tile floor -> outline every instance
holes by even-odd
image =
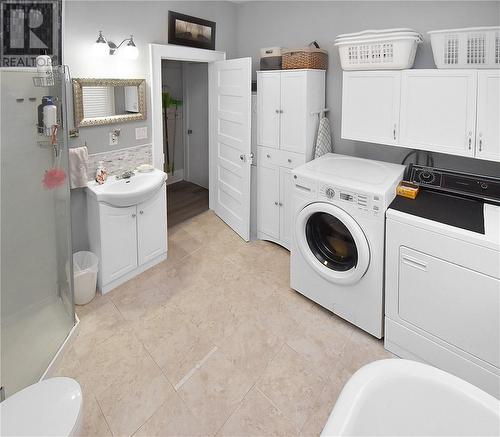
[[[59,364],[56,374],[73,377],[81,383],[84,394],[84,434],[90,436],[205,436],[209,435],[232,436],[319,435],[343,385],[352,373],[365,363],[390,356],[383,348],[383,344],[290,289],[288,285],[289,253],[277,245],[261,241],[245,243],[211,212],[208,211],[169,230],[169,259],[104,296],[99,296],[86,306],[77,308],[81,323],[78,336]]]

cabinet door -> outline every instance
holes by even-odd
[[[101,259],[102,280],[103,284],[107,284],[112,281],[137,268],[137,239],[136,216],[136,206],[121,208],[112,207],[105,204],[100,204],[99,208],[101,225]]]
[[[258,209],[257,213],[258,219],[258,231],[277,239],[279,238],[280,215],[279,198],[279,167],[270,165],[259,165],[257,169],[258,179]]]
[[[275,72],[269,73],[258,73],[258,81],[257,90],[258,90],[257,131],[258,145],[276,148],[279,146],[279,142],[280,96],[280,72]]]
[[[285,247],[290,248],[292,233],[292,196],[293,181],[291,169],[280,167],[279,171],[280,185],[280,239]]]
[[[344,72],[343,77],[342,108],[342,138],[392,145],[397,144],[399,125],[400,97],[401,71],[366,71],[364,72]]]
[[[141,265],[165,253],[167,249],[166,201],[165,190],[161,189],[154,197],[143,203],[137,205],[138,217],[138,263]]]
[[[281,101],[280,110],[281,114],[280,127],[280,149],[292,152],[305,153],[306,149],[306,141],[307,131],[306,126],[307,118],[306,114],[307,104],[306,98],[307,82],[307,78],[305,72],[281,72]]]
[[[402,79],[400,145],[413,148],[465,156],[473,156],[475,137],[476,71],[464,70],[451,71],[447,70],[409,70],[403,72]]]
[[[478,71],[477,116],[476,157],[482,159],[496,161],[500,161],[500,70],[494,70],[490,71]]]

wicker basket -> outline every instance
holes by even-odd
[[[328,51],[314,47],[306,47],[308,48],[292,49],[286,49],[282,50],[282,69],[315,69],[326,70],[328,65]]]

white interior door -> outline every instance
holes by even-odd
[[[250,195],[251,153],[251,58],[242,58],[211,63],[209,67],[210,167],[210,208],[236,232],[248,242],[250,235]]]
[[[185,179],[193,183],[208,189],[209,187],[209,166],[208,145],[209,141],[208,132],[208,76],[206,63],[187,63],[184,70],[185,74],[184,76],[186,83],[186,95],[185,99],[186,109],[186,128],[188,131],[185,154]]]

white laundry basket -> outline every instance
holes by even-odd
[[[74,296],[75,304],[80,305],[84,305],[90,302],[95,297],[98,267],[98,257],[91,252],[85,251],[81,251],[73,254],[74,286]]]
[[[423,39],[421,35],[412,29],[400,29],[367,30],[355,33],[339,35],[335,40],[334,46],[338,46],[341,63],[343,70],[370,70],[393,69],[407,69],[412,68],[414,61],[418,45]]]
[[[490,26],[488,27],[483,27],[452,29],[432,31],[428,32],[430,36],[434,60],[437,68],[447,69],[456,68],[471,68],[475,69],[480,68],[500,68],[500,26]]]

